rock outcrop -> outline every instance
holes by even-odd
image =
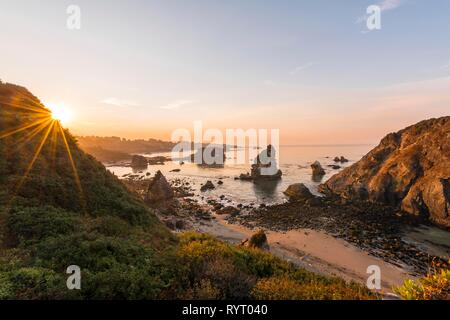
[[[282,171],[278,167],[276,159],[275,149],[272,145],[268,145],[266,150],[263,150],[256,158],[254,162],[251,167],[251,174],[241,174],[239,179],[244,180],[258,181],[265,180],[279,180],[282,176]]]
[[[338,162],[343,163],[349,162],[349,160],[342,156],[338,157],[337,155],[334,159],[334,162]]]
[[[327,182],[320,186],[320,191],[327,193],[334,193],[346,198],[366,199],[398,206],[407,212],[416,215],[428,216],[430,220],[443,226],[450,227],[450,116],[426,120],[406,128],[396,133],[392,133],[383,138],[380,144],[359,161],[331,178]]]
[[[145,202],[152,204],[166,201],[174,199],[174,192],[172,188],[162,173],[159,170],[151,181],[149,185],[147,193],[145,197]]]
[[[325,171],[321,165],[319,161],[315,161],[312,165],[311,163],[312,173],[313,177],[323,177],[321,176],[325,175]]]
[[[211,183],[213,182],[209,180],[200,188],[201,192],[205,192],[209,190],[215,189],[215,187],[213,183]]]
[[[139,155],[133,155],[132,158],[131,163],[131,167],[136,168],[147,168],[148,164],[148,161],[146,157]]]
[[[306,186],[302,183],[298,183],[291,185],[283,192],[289,199],[289,200],[294,201],[304,200],[305,201],[311,199],[315,197]]]
[[[249,247],[252,248],[256,248],[264,250],[269,250],[270,248],[267,237],[264,231],[263,230],[259,230],[259,231],[252,235],[249,239],[245,239],[245,240],[241,242],[241,246]]]

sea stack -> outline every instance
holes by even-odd
[[[349,199],[353,198],[380,202],[398,206],[407,213],[425,216],[435,223],[450,228],[450,116],[422,121],[395,133],[391,133],[382,139],[381,143],[359,161],[331,178],[319,188],[322,192],[336,194]]]
[[[148,204],[153,204],[174,199],[174,193],[172,188],[162,173],[159,170],[151,181],[149,185],[147,193],[145,199]]]
[[[272,145],[268,145],[266,149],[261,152],[256,158],[254,162],[251,167],[251,174],[241,174],[240,179],[243,180],[251,180],[255,181],[268,180],[276,180],[282,178],[282,171],[278,167],[276,159],[276,150]]]
[[[325,175],[325,171],[321,165],[319,161],[315,161],[312,165],[311,163],[312,173],[313,177],[323,177],[321,176]]]

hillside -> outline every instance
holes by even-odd
[[[70,133],[62,129],[40,102],[24,88],[8,84],[0,84],[0,126],[1,130],[0,149],[0,233],[1,237],[0,274],[0,297],[35,298],[63,298],[81,293],[65,289],[65,269],[70,265],[84,266],[85,283],[90,283],[81,294],[86,297],[127,295],[127,292],[114,292],[113,287],[120,281],[136,282],[138,277],[144,278],[146,273],[150,274],[150,285],[144,289],[156,297],[165,285],[164,273],[158,266],[165,258],[160,252],[169,252],[177,241],[149,209],[138,199],[129,193],[116,177],[107,171],[101,164],[79,149]],[[108,278],[112,282],[105,286],[111,293],[97,291]],[[142,275],[137,275],[132,266],[142,266]]]
[[[399,131],[388,135],[371,151],[359,161],[331,178],[321,186],[322,191],[338,194],[347,198],[366,199],[398,206],[403,210],[411,214],[427,217],[432,221],[446,227],[450,227],[450,116],[423,121]]]
[[[127,191],[123,184],[96,160],[79,148],[73,136],[59,124],[36,98],[24,88],[9,84],[0,84],[0,299],[216,299],[369,299],[375,296],[357,284],[347,284],[341,279],[324,277],[308,272],[258,249],[232,246],[205,235],[190,233],[175,238],[143,202]],[[68,290],[66,268],[71,265],[80,266],[82,273],[82,290]]]
[[[173,143],[155,139],[150,139],[146,140],[140,139],[134,140],[115,137],[80,136],[76,137],[76,138],[81,149],[90,154],[100,161],[105,162],[114,162],[124,160],[131,160],[131,154],[149,154],[159,152],[166,152],[171,151],[174,145]]]

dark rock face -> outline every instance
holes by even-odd
[[[282,176],[282,171],[278,169],[278,165],[276,160],[275,149],[272,145],[268,145],[266,150],[263,150],[257,157],[251,167],[251,174],[241,174],[239,179],[244,180],[254,181],[273,180],[279,180]]]
[[[345,198],[366,199],[398,206],[408,213],[427,216],[435,223],[450,228],[450,116],[426,120],[404,129],[396,133],[392,133],[383,138],[380,144],[359,161],[331,178],[320,187],[321,192],[337,194]]]
[[[268,242],[267,236],[263,230],[260,230],[251,236],[250,239],[247,239],[242,242],[241,245],[244,246],[252,248],[256,248],[264,250],[269,250],[270,248]]]
[[[174,198],[174,192],[172,188],[162,173],[158,171],[155,176],[150,183],[148,189],[147,193],[145,197],[146,202],[153,204],[154,203],[171,200]]]
[[[315,197],[306,186],[302,183],[299,183],[291,185],[283,192],[291,201],[305,200],[309,200]]]
[[[216,211],[216,214],[223,215],[236,215],[240,213],[240,210],[232,206],[228,206],[223,208],[222,208]]]
[[[316,161],[312,164],[311,165],[312,171],[312,175],[315,177],[321,177],[321,176],[325,175],[325,171],[321,165],[319,161]]]
[[[334,159],[334,163],[335,162],[345,163],[349,161],[349,160],[342,156],[340,157],[336,156]]]
[[[209,180],[200,188],[201,192],[207,192],[205,191],[215,189],[215,187],[213,183]]]
[[[131,167],[136,168],[147,168],[148,164],[148,159],[143,156],[138,155],[134,155],[132,156]]]

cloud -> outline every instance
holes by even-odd
[[[313,66],[314,65],[316,64],[312,62],[308,62],[310,63],[307,63],[303,65],[297,67],[293,69],[290,73],[292,75],[296,74]]]
[[[381,12],[393,10],[399,7],[404,4],[407,0],[383,0],[373,5],[379,6],[381,11]],[[368,16],[367,14],[364,15],[356,19],[356,23],[358,24],[367,20]]]
[[[119,99],[114,97],[109,97],[111,98],[107,98],[101,101],[104,104],[121,107],[132,106],[130,107],[135,107],[140,106],[140,104],[136,102],[132,101]]]
[[[392,10],[397,8],[402,5],[405,1],[406,0],[383,0],[379,5],[382,11]]]
[[[441,68],[443,69],[447,69],[450,68],[450,62],[446,63],[448,64],[444,64]]]
[[[193,103],[195,102],[191,100],[187,100],[183,99],[181,100],[177,100],[170,103],[164,106],[159,107],[162,109],[171,110],[178,109],[186,105],[188,105]]]

